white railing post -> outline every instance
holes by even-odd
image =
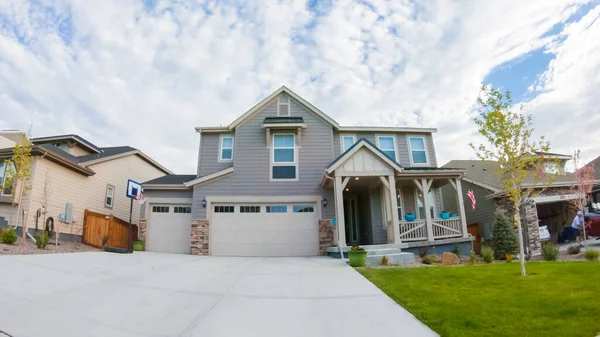
[[[466,221],[466,217],[463,198],[462,193],[461,180],[460,178],[456,178],[456,187],[458,200],[458,204],[460,209],[460,217],[462,232],[462,237],[467,237],[468,235],[467,225]]]
[[[430,208],[428,195],[430,186],[427,179],[423,178],[421,181],[422,192],[424,209],[426,221],[427,235],[427,239],[430,241],[434,241],[433,224],[432,218],[430,212]]]
[[[345,227],[343,195],[343,188],[342,177],[336,175],[335,180],[334,189],[335,195],[336,219],[337,217],[336,226],[338,234],[338,241],[341,247],[346,247]]]

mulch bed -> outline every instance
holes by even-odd
[[[98,252],[102,250],[86,245],[70,242],[59,242],[59,246],[55,246],[53,242],[48,244],[45,249],[38,249],[31,239],[27,239],[25,244],[21,245],[21,238],[19,238],[15,244],[11,245],[0,243],[0,255],[22,255],[45,254],[64,253],[87,252]]]

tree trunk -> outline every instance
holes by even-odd
[[[18,227],[19,218],[21,218],[22,232],[22,240],[21,245],[24,245],[26,242],[26,237],[25,214],[21,215],[22,209],[22,197],[24,185],[24,182],[20,184],[21,180],[17,180],[15,184],[18,184],[18,193],[15,193],[14,197],[15,198],[13,199],[18,201],[17,208],[17,223],[15,224],[15,228]]]
[[[525,261],[524,247],[523,236],[523,231],[521,223],[520,214],[520,202],[519,204],[515,203],[514,219],[517,223],[518,230],[519,250],[521,270],[521,274],[524,278],[526,276]]]

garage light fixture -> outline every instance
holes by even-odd
[[[206,208],[206,199],[203,199],[202,202],[202,207],[205,208]]]
[[[323,198],[322,202],[324,209],[327,205],[327,201],[326,198]]]

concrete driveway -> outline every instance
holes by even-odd
[[[71,336],[200,336],[204,337],[219,336],[345,336],[437,336],[433,332],[359,274],[339,260],[327,258],[228,258],[149,253],[145,252],[123,255],[102,252],[46,255],[14,256],[0,256],[0,330],[12,336],[66,337]]]

